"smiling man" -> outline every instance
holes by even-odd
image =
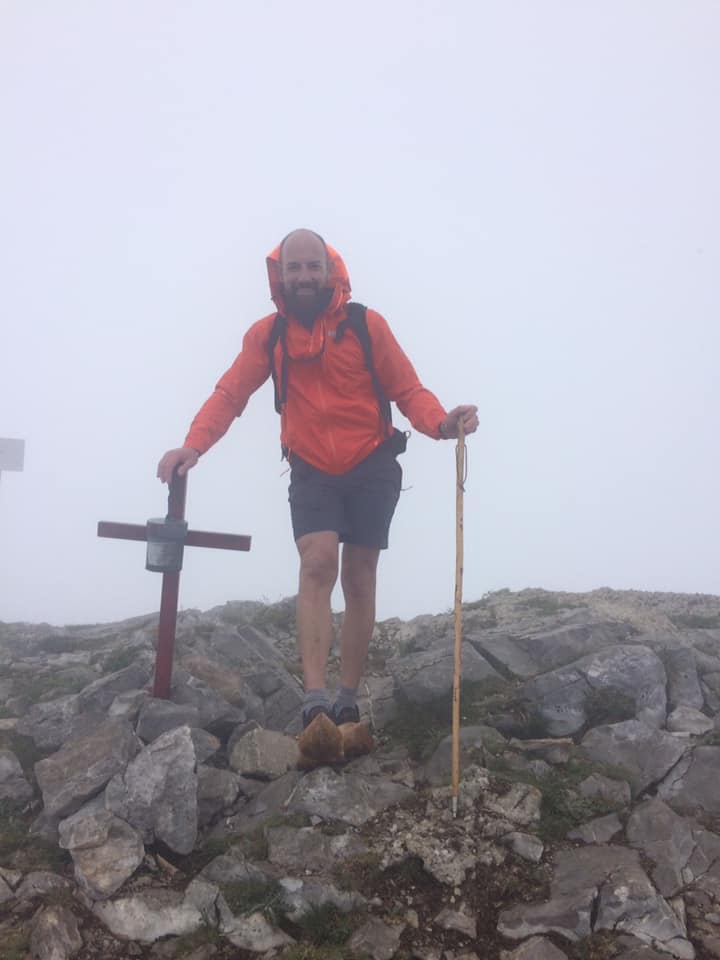
[[[278,310],[253,324],[244,336],[242,350],[193,421],[183,446],[164,453],[156,475],[168,483],[175,470],[184,475],[243,412],[250,396],[272,375],[275,385],[276,406],[281,417],[281,443],[291,466],[289,496],[292,525],[300,560],[297,618],[298,644],[302,662],[305,691],[302,721],[304,728],[321,712],[339,724],[358,720],[357,694],[375,621],[376,574],[380,550],[387,548],[390,524],[400,493],[402,471],[396,457],[405,449],[406,436],[390,425],[390,402],[394,402],[417,430],[434,439],[457,438],[460,421],[468,434],[478,429],[477,406],[460,405],[447,412],[434,395],[424,387],[381,314],[350,302],[350,279],[341,257],[318,234],[304,228],[290,233],[266,259],[272,298]],[[333,702],[326,685],[327,663],[333,635],[330,599],[339,571],[345,604],[341,633],[341,683]]]

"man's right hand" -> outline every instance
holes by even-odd
[[[157,473],[157,477],[164,483],[169,483],[177,469],[177,475],[182,476],[198,463],[199,455],[198,451],[192,448],[185,447],[170,450],[165,453],[158,464]]]

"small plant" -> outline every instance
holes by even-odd
[[[342,913],[333,903],[324,903],[307,912],[296,922],[298,927],[302,932],[302,938],[307,940],[315,946],[341,946],[346,942],[363,919],[357,915]]]
[[[587,798],[577,793],[564,777],[553,769],[540,783],[542,798],[537,834],[543,840],[563,840],[571,829],[591,819],[609,812],[610,808],[606,801],[596,797]]]
[[[131,647],[126,647],[115,650],[105,657],[102,664],[103,672],[105,674],[115,673],[128,667],[137,660],[138,651]]]
[[[202,925],[191,933],[180,936],[175,943],[175,957],[182,958],[207,945],[217,947],[221,944],[223,937],[218,924],[207,915],[203,915]]]
[[[221,890],[230,909],[234,915],[247,915],[259,911],[263,913],[270,922],[276,922],[284,911],[281,886],[277,881],[250,880],[221,884]]]
[[[334,869],[335,878],[340,888],[347,891],[370,892],[377,886],[382,875],[381,858],[377,853],[367,852],[348,859]]]

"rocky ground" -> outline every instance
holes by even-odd
[[[452,816],[450,717],[454,626],[450,613],[378,624],[362,703],[378,741],[372,755],[303,773],[296,768],[300,691],[292,604],[231,603],[204,613],[189,610],[180,616],[172,701],[155,701],[148,693],[154,658],[155,616],[95,626],[0,624],[0,957],[4,960],[120,960],[126,958],[334,960],[563,960],[720,958],[720,597],[604,591],[581,594],[499,591],[464,606],[461,771],[457,817]]]

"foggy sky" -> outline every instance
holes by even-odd
[[[159,455],[182,442],[192,417],[237,353],[246,327],[271,310],[264,256],[290,229],[309,226],[342,252],[356,298],[383,313],[423,380],[446,405],[479,404],[481,428],[469,441],[465,507],[465,599],[502,587],[584,590],[602,586],[718,593],[718,335],[720,6],[715,0],[626,0],[607,3],[402,0],[341,5],[326,0],[261,2],[24,2],[0,1],[0,184],[0,436],[26,439],[25,471],[0,478],[0,620],[90,623],[157,610],[161,578],[144,571],[144,545],[97,539],[98,519],[143,523],[165,512],[165,491],[154,477]],[[181,606],[206,608],[235,598],[276,600],[296,591],[297,571],[271,386],[266,383],[225,437],[189,476],[188,519],[194,528],[252,534],[249,555],[187,549],[181,585]],[[379,574],[378,617],[443,611],[453,605],[455,446],[413,434],[403,462],[405,487]]]

